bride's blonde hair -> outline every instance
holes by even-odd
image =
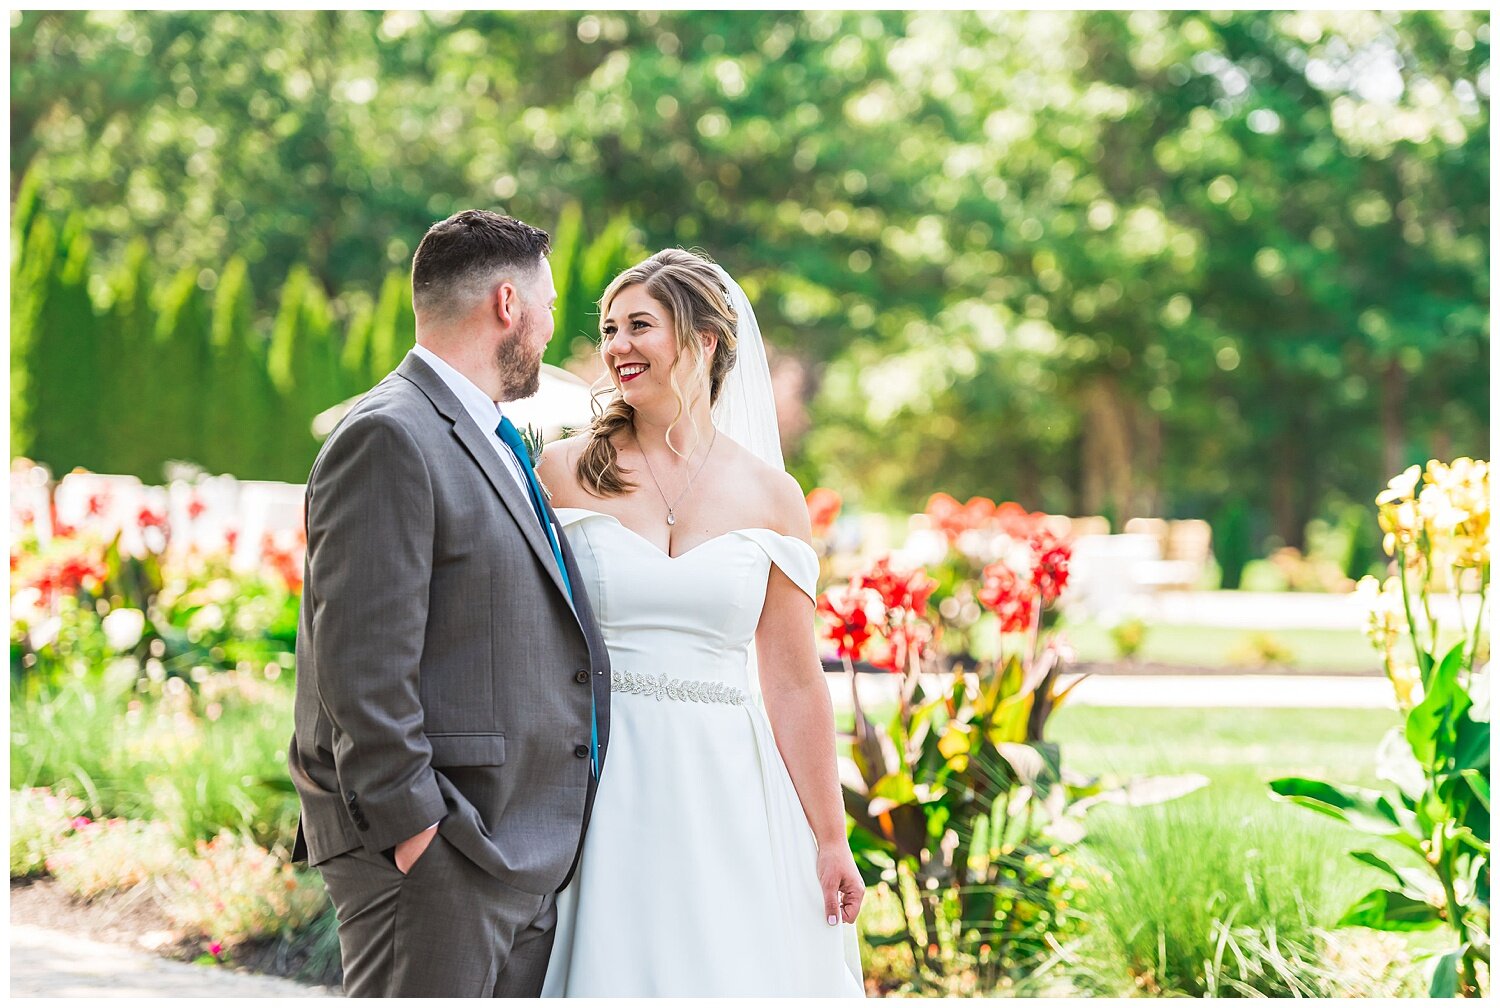
[[[668,446],[672,447],[671,432],[691,406],[678,384],[675,365],[684,353],[692,359],[695,380],[707,372],[711,405],[716,401],[724,380],[736,362],[736,316],[718,274],[708,257],[679,249],[665,249],[616,276],[599,299],[600,319],[607,317],[613,300],[625,289],[638,286],[667,309],[676,332],[677,352],[670,384],[679,406],[667,433]],[[634,412],[619,393],[619,384],[609,381],[615,394],[601,410],[597,397],[607,392],[605,388],[595,393],[595,415],[575,470],[581,486],[596,497],[621,495],[635,488],[620,468],[614,436],[633,426]],[[718,340],[711,360],[706,358],[700,334],[713,332]]]

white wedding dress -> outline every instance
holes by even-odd
[[[814,594],[818,559],[806,543],[762,528],[720,534],[674,559],[605,513],[560,507],[557,517],[566,530],[609,650],[613,680],[609,745],[577,873],[557,900],[558,923],[542,996],[864,996],[855,925],[828,926],[815,869],[816,843],[778,749],[748,659],[773,563],[810,596]]]

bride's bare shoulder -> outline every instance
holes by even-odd
[[[809,541],[811,537],[810,522],[802,489],[796,479],[786,471],[763,460],[731,438],[721,435],[733,448],[735,454],[730,460],[739,477],[736,481],[747,496],[753,496],[766,517],[766,526],[782,534]]]
[[[577,506],[572,503],[584,495],[576,474],[577,462],[588,441],[587,435],[577,435],[547,443],[536,463],[536,472],[539,479],[552,495],[553,506]]]

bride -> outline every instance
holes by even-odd
[[[783,469],[764,349],[751,307],[733,278],[703,257],[670,248],[619,275],[601,297],[601,353],[617,392],[586,434],[548,445],[537,467],[578,560],[607,643],[613,669],[610,746],[577,870],[557,902],[558,924],[542,996],[796,995],[863,996],[854,922],[865,892],[848,846],[837,770],[831,704],[815,648],[812,620],[817,564],[801,487]]]

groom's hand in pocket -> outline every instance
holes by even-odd
[[[828,924],[853,923],[857,917],[865,894],[865,887],[846,842],[819,847],[817,863],[818,874],[824,902],[824,914]]]
[[[404,874],[408,873],[430,844],[437,831],[437,823],[423,831],[397,844],[393,854],[397,868]]]

